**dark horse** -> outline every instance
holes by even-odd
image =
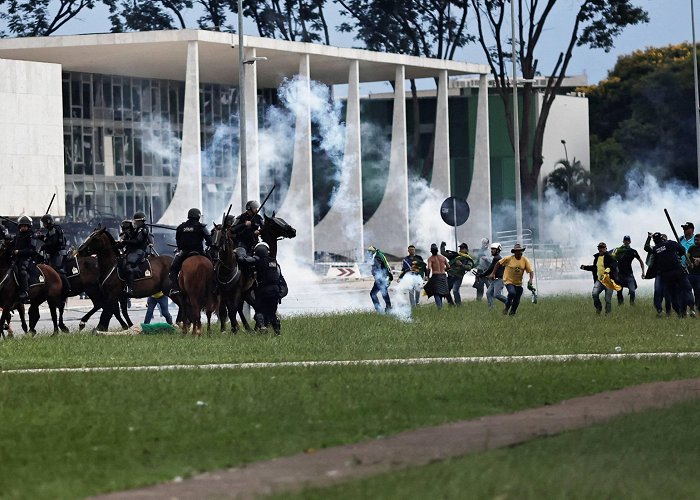
[[[72,274],[68,273],[67,277],[70,284],[71,291],[69,296],[75,296],[84,293],[89,297],[93,304],[93,308],[80,319],[79,330],[83,329],[90,317],[104,306],[105,298],[100,288],[100,273],[97,258],[92,256],[82,257],[75,255],[76,265],[79,270],[79,274]],[[115,316],[117,320],[124,329],[132,325],[131,321],[128,315],[126,304],[126,297],[122,295],[119,299],[120,305],[121,315],[119,309],[115,310]],[[59,328],[63,323],[63,311],[61,310],[59,316]],[[72,258],[68,263],[73,263]],[[121,318],[123,313],[124,319]]]
[[[29,293],[30,305],[28,313],[29,319],[29,332],[33,337],[36,333],[36,325],[39,319],[39,305],[44,302],[48,302],[54,328],[53,335],[57,334],[59,330],[57,310],[62,310],[64,303],[62,295],[62,285],[61,278],[55,270],[47,265],[40,264],[36,266],[43,272],[44,278],[43,283],[30,286]],[[9,322],[11,311],[17,308],[22,316],[23,306],[18,300],[19,288],[15,280],[9,249],[2,245],[0,249],[0,306],[3,311],[0,317],[0,325],[4,325]],[[2,333],[4,338],[4,329]]]
[[[221,323],[221,332],[225,330],[226,317],[230,318],[233,333],[237,332],[238,326],[235,316],[237,312],[246,329],[250,329],[243,313],[243,306],[245,301],[254,307],[255,299],[254,293],[255,285],[254,277],[241,271],[236,260],[233,245],[229,232],[216,237],[216,231],[221,231],[218,226],[213,234],[214,240],[223,248],[218,248],[219,258],[216,264],[217,279],[221,300],[219,315]],[[296,229],[274,214],[270,217],[265,217],[260,233],[261,239],[270,247],[270,257],[276,258],[279,239],[296,237]]]
[[[207,334],[211,328],[211,315],[218,309],[219,299],[216,290],[214,268],[212,262],[206,257],[199,255],[194,255],[184,260],[177,280],[181,291],[179,299],[179,303],[182,311],[183,333],[187,333],[190,325],[192,325],[192,334],[201,336],[201,314],[203,310],[207,317]]]
[[[98,264],[100,289],[105,299],[102,313],[96,330],[106,330],[112,315],[118,306],[118,301],[122,293],[124,282],[119,278],[117,269],[118,261],[118,253],[115,240],[106,228],[100,228],[93,231],[80,246],[77,251],[78,255],[84,257],[96,254]],[[149,278],[136,280],[134,286],[134,297],[140,298],[147,297],[162,291],[167,294],[171,287],[168,277],[169,270],[172,263],[172,256],[149,256],[148,260],[151,267],[151,274]]]

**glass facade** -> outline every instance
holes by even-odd
[[[169,204],[176,189],[181,147],[185,82],[74,72],[63,72],[64,164],[66,188],[66,220],[89,221],[96,217],[113,216],[120,219],[131,217],[136,210],[152,211],[154,220],[159,219]],[[237,88],[205,83],[200,85],[200,104],[202,187],[205,214],[214,216],[226,208],[232,195],[238,166],[238,143]],[[263,124],[265,108],[277,102],[276,89],[261,89],[259,93],[259,122]]]

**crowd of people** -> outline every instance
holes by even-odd
[[[634,307],[638,285],[633,268],[633,263],[638,262],[641,272],[641,279],[654,279],[653,304],[658,316],[671,315],[672,310],[680,317],[695,317],[700,304],[700,234],[694,234],[694,223],[687,222],[682,225],[683,234],[677,241],[669,240],[666,234],[649,232],[643,249],[648,254],[644,260],[638,251],[631,246],[631,237],[625,234],[621,245],[610,250],[605,242],[599,242],[592,264],[581,264],[580,269],[591,273],[594,283],[591,295],[596,313],[611,314],[614,295],[619,305],[625,304],[624,289],[628,290],[629,304]],[[496,301],[503,303],[503,314],[516,315],[523,291],[524,273],[528,274],[527,286],[536,298],[533,284],[534,272],[531,262],[523,255],[525,247],[516,243],[510,250],[511,255],[503,257],[501,245],[484,238],[476,255],[472,256],[466,243],[461,243],[456,251],[446,249],[446,243],[432,243],[427,261],[417,254],[414,244],[408,247],[408,255],[403,258],[398,281],[409,280],[407,290],[411,307],[418,305],[422,294],[433,297],[437,308],[441,310],[444,301],[453,306],[461,305],[462,300],[460,288],[467,272],[473,273],[477,300],[481,301],[485,294],[488,308],[493,309]],[[386,312],[392,308],[388,288],[394,276],[385,255],[378,248],[370,246],[374,284],[370,293],[375,309],[379,312]],[[386,302],[383,308],[377,298],[380,293]]]
[[[473,286],[476,290],[476,299],[481,302],[485,293],[488,309],[493,309],[496,299],[504,304],[503,315],[516,315],[523,291],[523,274],[528,273],[527,287],[533,291],[534,270],[528,258],[523,255],[526,248],[516,243],[510,250],[511,255],[502,258],[502,246],[498,243],[490,243],[487,238],[483,238],[477,256],[471,256],[467,243],[461,243],[455,251],[446,249],[446,242],[441,242],[440,247],[435,243],[431,244],[430,255],[426,260],[416,253],[415,245],[409,245],[408,254],[402,261],[398,282],[408,280],[407,291],[411,307],[419,305],[422,292],[434,299],[437,308],[442,309],[444,300],[451,306],[458,306],[462,303],[461,288],[465,275],[470,272],[475,276]],[[371,272],[375,282],[369,294],[377,312],[389,312],[392,306],[388,287],[393,280],[393,272],[384,253],[372,245],[368,248],[372,258]],[[380,293],[384,300],[383,308],[378,297]],[[503,292],[504,287],[508,293],[504,297]]]

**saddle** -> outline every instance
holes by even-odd
[[[65,257],[64,261],[63,266],[65,273],[68,278],[80,275],[80,269],[77,257],[72,256],[70,257]]]
[[[36,286],[43,285],[45,282],[45,276],[42,270],[34,262],[28,266],[28,283],[30,288]],[[16,285],[19,286],[19,282],[17,274],[17,271],[12,268],[12,275]],[[9,271],[8,273],[0,284],[0,288],[3,285],[9,275]]]
[[[134,276],[134,281],[138,281],[152,278],[152,270],[150,261],[147,257],[139,263],[135,271]],[[117,275],[121,281],[126,281],[124,268],[126,264],[124,260],[122,260],[117,267]]]

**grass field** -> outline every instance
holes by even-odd
[[[162,372],[0,374],[0,465],[0,498],[71,498],[158,482],[207,470],[381,436],[413,428],[542,405],[567,398],[650,381],[700,377],[700,359],[671,359],[514,364],[288,368]],[[470,303],[460,308],[437,311],[431,307],[418,309],[413,322],[405,323],[390,317],[361,313],[317,318],[296,318],[283,323],[283,336],[240,334],[234,337],[217,333],[197,339],[171,335],[128,337],[96,337],[86,334],[0,341],[0,368],[104,366],[291,360],[347,359],[553,353],[611,353],[617,345],[625,352],[698,351],[698,327],[692,320],[657,319],[650,308],[620,308],[610,317],[595,317],[587,300],[557,299],[534,305],[526,303],[517,317],[504,317],[498,312],[489,313],[483,304]],[[679,419],[673,431],[693,437],[692,420]],[[496,472],[485,480],[484,495],[503,482]],[[391,496],[391,478],[387,478],[386,496]],[[361,490],[349,490],[348,496],[362,495]],[[520,449],[498,451],[514,453]]]

